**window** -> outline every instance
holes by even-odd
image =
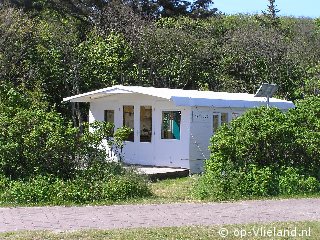
[[[232,115],[232,120],[238,118],[240,115],[241,114],[237,112],[233,112]]]
[[[221,113],[221,125],[229,123],[228,122],[228,113]]]
[[[140,106],[140,142],[151,142],[152,132],[152,107],[150,106]]]
[[[180,140],[180,131],[181,115],[181,111],[163,111],[162,114],[161,136],[161,139],[175,139]]]
[[[219,122],[219,114],[214,114],[213,117],[213,131],[215,134],[220,125]]]
[[[114,124],[114,110],[104,110],[104,120],[105,122]],[[114,132],[114,129],[112,129],[112,132]]]
[[[126,126],[134,130],[134,106],[132,106],[126,105],[128,106],[123,106],[123,126]],[[132,132],[126,140],[129,141],[134,141],[134,131],[132,131]]]
[[[114,123],[114,110],[105,110],[104,113],[104,121],[107,122],[115,124]]]
[[[218,129],[221,125],[228,124],[229,120],[229,114],[227,113],[213,113],[213,133],[216,133]]]

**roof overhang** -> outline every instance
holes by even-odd
[[[261,97],[250,100],[230,99],[213,99],[209,101],[205,98],[192,98],[176,97],[172,97],[172,100],[176,106],[184,106],[201,107],[233,108],[251,108],[263,106],[266,106],[267,103],[265,98]],[[271,99],[270,100],[270,106],[279,108],[280,109],[284,109],[295,108],[294,104],[290,101],[286,101],[274,98],[273,98]]]
[[[205,107],[228,108],[251,108],[263,106],[266,106],[266,99],[261,97],[251,100],[229,99],[210,99],[210,100],[203,98],[194,98],[176,97],[172,97],[172,100],[176,106],[193,106],[201,107],[201,106]],[[279,108],[280,109],[287,109],[294,108],[295,106],[292,102],[288,101],[285,101],[277,99],[271,99],[270,104],[270,106]]]
[[[73,102],[92,102],[93,100],[105,97],[112,95],[119,94],[128,94],[133,93],[127,90],[120,89],[114,88],[116,89],[112,89],[104,88],[106,89],[102,89],[94,91],[81,94],[72,96],[70,97],[63,98],[63,102],[68,102],[66,101]]]
[[[255,97],[251,94],[241,93],[226,93],[220,92],[200,91],[190,90],[172,89],[148,87],[132,86],[126,86],[119,85],[111,87],[97,90],[73,96],[62,99],[65,103],[66,101],[73,102],[92,102],[97,99],[119,94],[141,94],[163,99],[166,99],[173,102],[177,106],[200,106],[228,108],[252,108],[262,106],[266,106],[267,102],[266,98],[262,97]],[[291,101],[287,101],[275,98],[270,98],[270,106],[279,108],[280,109],[289,109],[295,107]]]

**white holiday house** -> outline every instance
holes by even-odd
[[[208,145],[211,137],[220,125],[228,122],[242,114],[248,109],[266,104],[266,98],[260,97],[255,97],[251,94],[241,93],[234,93],[188,90],[119,85],[65,98],[62,100],[73,102],[90,102],[89,122],[97,121],[106,121],[113,122],[116,128],[125,125],[135,130],[124,146],[124,162],[132,164],[177,167],[186,168],[193,172],[202,172],[203,163],[209,156]],[[270,106],[285,110],[295,107],[292,102],[274,98],[270,98]]]

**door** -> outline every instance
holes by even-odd
[[[162,166],[177,167],[188,167],[189,165],[188,159],[189,157],[188,135],[186,129],[187,124],[186,122],[188,118],[187,113],[184,109],[159,107],[156,112],[155,130],[154,153],[155,161],[156,165]]]
[[[133,129],[133,131],[125,142],[124,152],[125,152],[124,159],[125,157],[125,162],[132,164],[151,165],[153,164],[153,134],[153,107],[150,105],[139,105],[123,105],[123,125]]]
[[[137,160],[140,164],[145,165],[154,165],[154,160],[153,155],[154,147],[153,149],[154,143],[154,109],[152,105],[141,105],[139,106],[138,107],[138,113],[137,111],[138,116],[135,127],[136,127],[136,143],[135,147],[136,147],[135,151],[136,151]]]
[[[136,151],[135,153],[137,137],[135,124],[136,120],[136,106],[127,104],[129,105],[123,105],[122,108],[122,126],[125,126],[131,128],[132,130],[131,134],[127,138],[124,143],[123,154],[123,160],[127,163],[132,164],[136,164]]]

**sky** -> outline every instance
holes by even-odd
[[[320,16],[320,0],[276,0],[275,3],[277,7],[280,11],[277,15],[288,16],[302,17],[319,18]],[[222,12],[227,14],[246,13],[253,14],[257,13],[261,13],[261,11],[266,10],[269,4],[269,0],[214,0],[214,7],[218,8],[218,10]]]

